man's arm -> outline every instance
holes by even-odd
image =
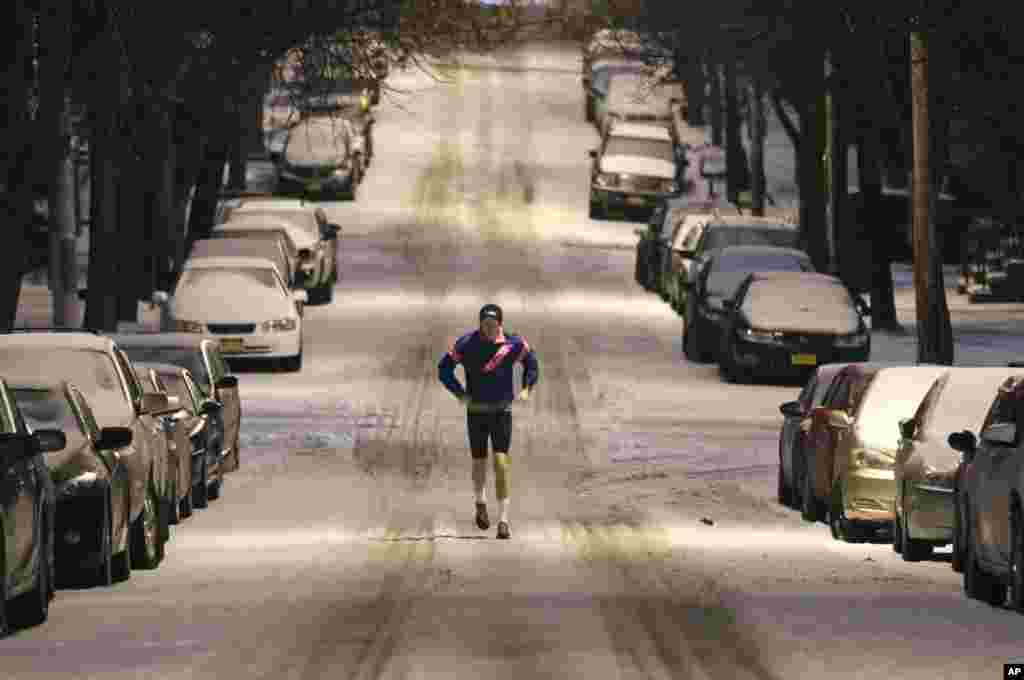
[[[443,355],[438,365],[439,379],[444,385],[456,398],[461,399],[467,396],[465,390],[455,375],[455,368],[462,359],[462,355],[457,342],[452,345],[450,350]]]
[[[527,341],[523,337],[523,345],[519,359],[524,363],[523,382],[523,389],[532,389],[539,379],[539,365],[535,354],[532,348]]]

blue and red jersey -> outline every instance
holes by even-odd
[[[472,402],[496,405],[515,401],[514,369],[515,362],[522,362],[524,366],[522,386],[532,388],[538,380],[539,370],[537,359],[529,343],[521,335],[501,333],[493,343],[477,329],[459,337],[441,359],[438,365],[440,381],[457,397],[468,394]],[[455,369],[458,364],[463,364],[467,384],[465,390],[455,375]]]

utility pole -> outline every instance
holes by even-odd
[[[952,334],[949,326],[941,262],[937,253],[935,229],[932,218],[933,190],[931,183],[931,143],[929,109],[930,98],[928,72],[928,36],[925,32],[915,31],[910,34],[910,65],[911,69],[913,154],[912,202],[913,255],[918,347],[918,363],[953,364]]]

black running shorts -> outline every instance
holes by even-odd
[[[508,452],[511,438],[511,412],[507,410],[483,413],[467,413],[467,419],[468,433],[472,458],[477,459],[488,458],[488,437],[494,452]]]

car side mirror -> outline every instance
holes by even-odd
[[[215,387],[218,389],[230,389],[238,387],[238,381],[237,376],[231,375],[222,377],[216,384]]]
[[[862,297],[857,296],[855,304],[858,311],[862,316],[866,316],[870,315],[871,311],[870,306]]]
[[[724,299],[722,303],[723,308],[730,311],[736,309],[736,304],[735,300],[731,299]]]
[[[903,419],[899,421],[899,430],[902,438],[908,440],[912,440],[917,432],[917,422],[913,419]]]
[[[158,305],[162,305],[167,303],[169,299],[169,294],[165,291],[158,290],[153,292],[152,297],[152,302]]]
[[[129,446],[133,440],[133,433],[131,429],[126,427],[106,427],[101,430],[99,439],[95,445],[98,450],[111,450],[123,448]]]
[[[223,407],[219,401],[211,399],[206,399],[200,404],[199,413],[202,415],[212,415],[220,413],[222,411]]]
[[[56,429],[39,429],[34,432],[32,436],[37,451],[42,453],[49,452],[54,452],[63,450],[67,444],[66,435],[62,430]]]
[[[852,419],[849,414],[845,411],[837,409],[833,409],[828,411],[827,421],[830,426],[841,429],[846,429],[850,427],[852,423]]]
[[[948,445],[955,450],[959,451],[963,454],[965,461],[970,462],[976,450],[977,441],[974,433],[964,429],[964,431],[954,432],[949,435],[947,439]]]
[[[805,415],[799,401],[789,401],[780,405],[780,410],[781,414],[787,417],[797,418],[801,418]]]
[[[170,410],[168,397],[166,394],[154,393],[146,393],[141,396],[140,409],[144,414],[151,414],[162,413]]]
[[[293,290],[292,293],[292,297],[294,301],[298,303],[305,304],[308,302],[308,293],[304,290]]]

